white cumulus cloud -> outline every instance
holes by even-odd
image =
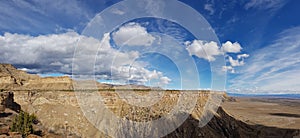
[[[245,60],[237,60],[239,59],[235,60],[230,56],[228,57],[230,65],[234,67],[239,66],[243,66],[245,64],[244,61]]]
[[[171,79],[167,77],[162,77],[161,76],[160,81],[158,85],[162,86],[161,85],[163,86],[166,85],[170,83]]]
[[[137,23],[132,22],[130,23],[129,23],[124,26],[123,26],[118,30],[111,35],[113,35],[113,39],[117,45],[122,46],[122,45],[135,46],[151,46],[155,39],[155,37],[148,33],[146,29]]]
[[[215,59],[214,55],[215,56],[222,54],[221,53],[218,46],[216,42],[210,41],[212,42],[207,42],[200,40],[195,40],[192,42],[187,42],[185,43],[187,47],[186,49],[187,49],[190,55],[194,55],[200,58],[201,58],[205,59],[209,61],[214,61]]]
[[[227,41],[228,42],[222,44],[222,47],[219,47],[217,43],[212,41],[211,42],[207,42],[200,40],[194,40],[193,42],[187,41],[185,42],[186,48],[190,55],[191,56],[193,55],[199,58],[205,59],[211,62],[215,60],[215,56],[225,54],[225,57],[227,57],[227,61],[229,62],[230,66],[224,66],[222,70],[224,71],[228,71],[231,73],[236,73],[234,67],[242,66],[245,65],[244,59],[249,57],[249,55],[247,54],[241,54],[237,55],[237,59],[233,59],[233,57],[226,54],[229,53],[240,53],[242,49],[242,46],[237,42],[231,43],[233,42]]]
[[[225,53],[240,53],[242,49],[241,45],[237,42],[231,43],[233,42],[228,41],[227,42],[222,44],[221,50]]]
[[[93,38],[80,35],[75,32],[68,32],[66,33],[35,36],[6,33],[0,37],[0,62],[5,63],[10,63],[16,66],[32,73],[41,74],[61,73],[64,74],[72,74],[72,64],[74,59],[73,55],[74,55],[75,48],[79,40],[81,46],[77,48],[78,52],[78,59],[76,59],[73,70],[80,71],[79,73],[86,74],[90,74],[89,69],[85,69],[85,65],[91,63],[95,65],[93,69],[97,79],[113,80],[123,82],[130,82],[138,84],[142,84],[153,79],[165,84],[169,83],[170,79],[161,72],[157,71],[148,70],[145,65],[136,61],[134,65],[131,65],[133,61],[139,57],[139,52],[135,51],[122,52],[115,49],[109,44],[111,39],[109,33],[105,34],[104,35],[102,40],[98,40]],[[95,53],[95,48],[98,48],[97,55],[91,55],[91,53]],[[96,61],[94,60],[96,56]],[[102,44],[100,48],[100,44]]]
[[[193,55],[199,58],[205,59],[210,62],[214,61],[216,56],[223,54],[225,54],[229,63],[231,65],[227,66],[223,66],[222,69],[222,71],[224,71],[232,73],[236,73],[235,68],[236,67],[245,65],[245,63],[244,59],[249,57],[249,54],[241,54],[237,55],[237,59],[233,59],[233,57],[226,54],[229,53],[240,53],[242,49],[242,46],[237,42],[233,43],[229,41],[228,41],[225,43],[223,43],[221,49],[216,42],[210,41],[212,42],[207,42],[200,40],[194,40],[193,42],[187,41],[185,42],[186,48],[190,55],[191,56]]]

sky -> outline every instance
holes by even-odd
[[[251,94],[273,94],[286,93],[300,94],[300,84],[299,80],[300,74],[300,28],[299,7],[300,1],[294,0],[234,0],[230,1],[212,0],[185,0],[175,1],[153,0],[137,2],[133,0],[122,1],[116,0],[97,0],[79,1],[62,0],[58,1],[48,0],[30,0],[26,1],[9,0],[0,2],[0,62],[13,64],[18,68],[34,74],[38,74],[42,76],[81,75],[91,76],[101,82],[117,84],[136,84],[163,87],[169,89],[208,89],[225,90],[230,93]],[[177,3],[180,7],[175,8]]]

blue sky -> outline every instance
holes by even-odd
[[[129,82],[150,85],[158,85],[166,88],[177,89],[183,88],[188,89],[212,89],[211,83],[213,75],[211,65],[214,61],[218,61],[218,57],[225,59],[223,69],[227,71],[226,90],[235,93],[300,93],[300,86],[298,80],[300,72],[300,34],[299,1],[293,0],[246,0],[221,1],[213,0],[184,0],[180,1],[197,11],[207,20],[219,41],[211,44],[212,39],[208,38],[198,39],[187,28],[183,28],[180,24],[165,20],[152,18],[145,18],[130,20],[121,24],[109,33],[106,39],[102,38],[91,39],[84,36],[85,28],[96,15],[105,9],[119,2],[118,0],[60,1],[40,0],[20,1],[11,0],[0,2],[0,9],[0,62],[12,63],[19,68],[32,73],[42,74],[42,76],[62,74],[72,75],[72,57],[78,41],[87,47],[102,41],[106,42],[103,49],[99,51],[97,61],[100,65],[95,67],[96,78],[104,82],[123,83]],[[180,60],[192,58],[195,64],[200,81],[199,87],[197,77],[191,76],[186,78],[190,85],[182,86],[185,80],[180,77],[180,70],[193,70],[193,65],[187,66]],[[160,55],[174,53],[181,50],[177,62],[170,60],[171,57]],[[146,49],[162,53],[161,54],[142,54]],[[124,41],[129,36],[135,36],[135,34],[144,34],[129,41]],[[159,51],[161,45],[172,45],[164,52],[163,48]],[[89,54],[94,48],[86,48],[81,52]],[[141,47],[137,45],[149,45],[153,48]],[[180,69],[176,68],[177,63],[184,67]],[[185,21],[197,25],[194,20]],[[206,57],[200,52],[202,48],[205,52]],[[174,11],[174,17],[181,12]],[[170,39],[164,35],[172,36],[175,39]],[[120,11],[116,10],[115,13],[124,14]],[[130,71],[132,75],[126,75]],[[117,62],[112,63],[112,59]],[[124,42],[128,43],[123,46]]]

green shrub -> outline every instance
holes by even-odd
[[[17,132],[21,133],[23,137],[25,137],[29,135],[29,134],[33,134],[34,130],[33,131],[33,127],[32,125],[37,122],[37,119],[35,115],[34,114],[30,114],[26,112],[22,111],[20,111],[19,115],[14,118],[13,123],[11,129],[12,132]]]

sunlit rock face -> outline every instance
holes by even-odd
[[[74,134],[83,137],[90,137],[95,136],[106,137],[105,132],[100,131],[87,120],[79,106],[74,92],[52,91],[54,92],[47,92],[37,93],[31,97],[31,102],[28,101],[27,95],[21,92],[16,93],[16,101],[20,103],[23,109],[36,114],[48,130],[62,134]],[[166,137],[226,137],[266,137],[271,136],[278,137],[276,136],[291,137],[299,135],[299,130],[275,128],[273,127],[268,127],[260,125],[251,125],[238,120],[228,114],[224,109],[220,107],[211,120],[204,127],[199,127],[199,122],[204,116],[203,115],[205,103],[208,97],[204,95],[199,95],[197,104],[192,113],[190,113],[188,118],[176,129],[165,136]],[[178,98],[175,91],[171,91],[165,95],[159,103],[153,105],[151,109],[149,108],[133,106],[125,103],[124,99],[120,99],[115,93],[107,92],[99,92],[100,95],[104,97],[102,102],[104,102],[107,108],[116,115],[124,119],[132,120],[134,122],[141,122],[152,121],[160,118],[169,113],[171,109],[177,102]],[[155,137],[155,133],[151,134],[148,130],[152,129],[150,125],[149,128],[132,126],[132,131],[122,129],[118,131],[118,136],[134,137],[136,133],[129,133],[133,131],[148,134]],[[111,122],[102,122],[100,114],[104,113],[97,113],[97,107],[92,106],[85,112],[94,112],[95,114],[99,114],[97,121],[104,123],[113,123]],[[170,120],[169,124],[171,125],[177,120]],[[124,124],[120,123],[125,128],[129,128]],[[159,129],[164,129],[164,127],[160,127]],[[120,126],[113,126],[117,128]]]
[[[179,122],[178,118],[171,118],[163,125],[159,127],[154,127],[151,122],[162,118],[170,114],[172,110],[180,101],[181,91],[156,89],[150,91],[149,87],[136,86],[136,89],[132,90],[135,96],[126,95],[120,96],[120,93],[127,93],[129,90],[122,90],[126,86],[116,86],[104,84],[97,84],[99,90],[93,90],[73,92],[73,81],[68,77],[55,77],[43,78],[33,75],[32,76],[16,69],[9,65],[1,65],[1,79],[6,80],[0,83],[1,89],[13,89],[15,93],[1,93],[1,104],[4,108],[10,106],[12,108],[15,102],[19,103],[23,110],[35,114],[48,132],[63,136],[70,135],[82,137],[109,137],[105,131],[99,131],[97,124],[103,126],[114,123],[115,120],[106,120],[102,117],[113,118],[107,115],[99,109],[100,103],[115,116],[124,120],[130,120],[130,122],[112,125],[110,129],[116,128],[115,137],[134,137],[142,135],[146,137],[155,137],[162,136],[152,130],[159,129],[163,131]],[[228,100],[225,94],[221,92],[203,91],[183,91],[183,93],[191,93],[195,94],[196,104],[191,112],[180,112],[177,116],[187,115],[187,119],[180,124],[172,131],[163,135],[166,137],[255,137],[271,137],[275,136],[290,137],[299,135],[299,130],[277,128],[248,124],[231,117],[221,106],[216,112],[205,107],[209,104],[219,104],[212,101],[208,102],[213,96],[224,97],[224,100]],[[89,97],[88,102],[80,103],[76,93],[81,92],[88,96],[95,93],[103,98]],[[151,98],[160,100],[146,106],[139,106],[131,103],[137,103],[150,102],[146,97],[152,92]],[[202,127],[198,127],[202,120],[206,119],[208,113],[212,113],[214,117]],[[134,124],[140,122],[150,122],[148,127],[138,127]],[[94,114],[98,117],[88,120],[87,114]],[[85,104],[87,108],[81,108],[80,104]]]
[[[20,91],[15,93],[15,98],[17,102],[21,104],[23,109],[29,112],[34,113],[38,116],[41,122],[51,131],[57,131],[60,133],[73,133],[79,136],[86,137],[90,137],[95,135],[104,136],[106,135],[97,129],[86,119],[79,106],[76,97],[75,92],[56,91],[52,91],[32,93],[29,96],[26,91]],[[121,118],[128,119],[137,122],[150,121],[161,118],[161,117],[170,112],[175,104],[177,104],[179,93],[178,91],[169,91],[162,97],[161,101],[151,106],[151,108],[147,107],[143,107],[133,106],[126,103],[126,99],[121,99],[116,92],[102,91],[98,93],[103,97],[103,102],[107,108],[117,116]],[[192,112],[191,117],[197,120],[202,117],[202,113],[207,97],[204,93],[198,97],[199,101],[194,111]],[[92,106],[84,112],[93,112],[97,115],[97,107]],[[124,130],[119,132],[119,133],[130,136],[130,133],[126,134]],[[69,129],[65,129],[66,126]]]

